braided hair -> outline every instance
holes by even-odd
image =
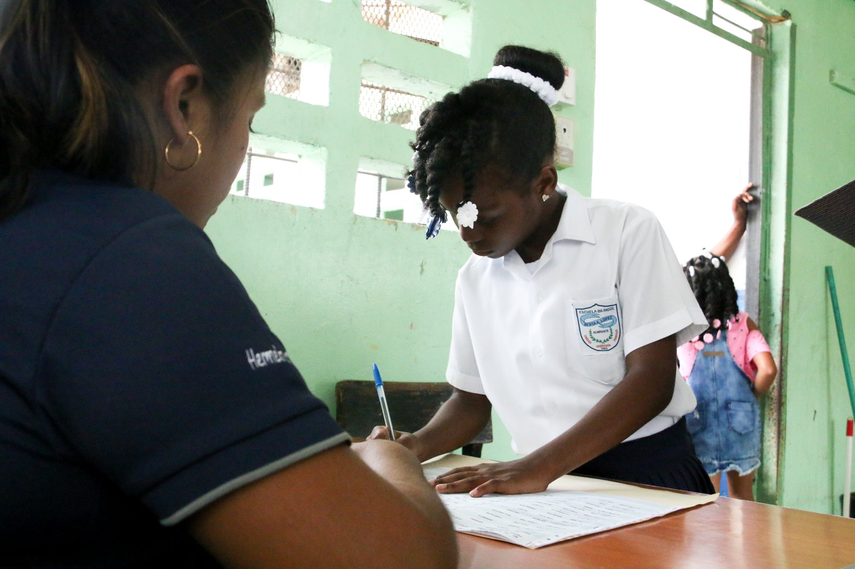
[[[683,271],[710,326],[705,333],[713,333],[712,323],[717,319],[722,323],[726,322],[738,314],[736,290],[726,264],[723,258],[710,253],[692,258],[683,266]]]
[[[477,182],[477,173],[488,166],[498,166],[522,183],[531,182],[539,173],[545,160],[551,160],[557,148],[554,119],[548,105],[528,87],[505,79],[481,79],[468,84],[459,91],[450,93],[422,113],[413,148],[413,169],[407,172],[411,192],[417,194],[431,215],[446,219],[444,208],[439,203],[439,196],[444,183],[454,173],[460,173],[463,180],[464,202],[469,200]],[[559,90],[564,80],[564,64],[557,55],[521,46],[505,46],[498,51],[493,63],[523,71],[540,78]]]

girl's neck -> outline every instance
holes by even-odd
[[[543,252],[546,245],[555,232],[559,224],[564,204],[566,200],[566,195],[560,192],[556,191],[545,204],[544,212],[538,225],[536,230],[523,242],[515,249],[525,263],[530,263],[539,260]]]

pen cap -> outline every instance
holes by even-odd
[[[377,363],[373,364],[373,375],[374,377],[375,387],[379,387],[383,386],[383,383],[377,365],[375,364]]]

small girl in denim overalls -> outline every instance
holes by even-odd
[[[754,471],[760,466],[760,444],[761,426],[758,399],[770,388],[777,374],[777,368],[765,339],[746,313],[738,311],[736,303],[737,294],[723,258],[707,252],[686,262],[684,272],[710,325],[705,332],[678,348],[680,371],[695,393],[698,403],[695,411],[685,416],[697,453],[718,492],[722,470],[727,472],[729,493],[734,498],[753,500]]]

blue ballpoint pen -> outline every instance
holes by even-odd
[[[378,395],[381,407],[383,418],[391,440],[395,442],[395,433],[393,427],[385,393],[382,380],[376,362],[373,366],[373,372],[375,385]]]

